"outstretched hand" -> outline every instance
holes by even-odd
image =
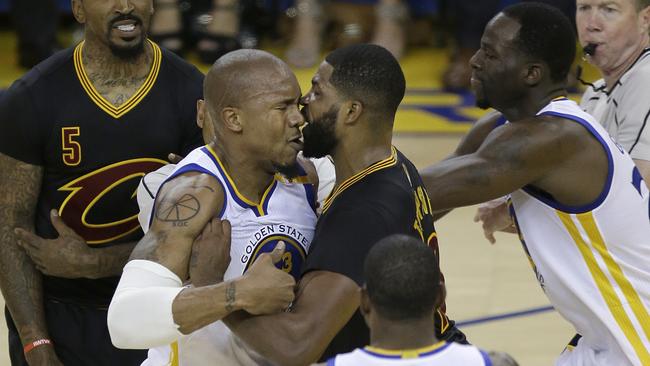
[[[33,233],[21,228],[15,228],[14,231],[18,238],[18,244],[31,259],[39,271],[47,275],[66,278],[97,278],[96,267],[97,256],[93,249],[88,246],[83,238],[64,223],[56,210],[50,210],[51,221],[59,236],[55,239],[44,239]]]

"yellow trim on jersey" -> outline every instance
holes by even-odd
[[[209,144],[205,146],[213,156],[223,172],[230,186],[240,200],[249,205],[254,207],[260,215],[264,215],[268,214],[264,210],[264,203],[270,198],[269,194],[276,183],[277,177],[278,176],[274,176],[274,178],[270,185],[266,188],[261,199],[260,203],[256,203],[249,199],[239,192],[233,180],[230,176],[221,160],[212,147]]]
[[[610,274],[614,279],[623,293],[629,305],[645,333],[646,337],[650,340],[650,316],[636,291],[608,250],[592,214],[580,214],[576,215],[578,219],[588,235],[592,243],[604,261]]]
[[[170,355],[169,366],[178,366],[180,365],[179,360],[179,351],[178,342],[176,341],[172,343],[171,342],[170,347],[171,348]]]
[[[629,283],[620,269],[606,249],[604,242],[596,226],[593,216],[591,212],[576,215],[591,242],[591,246],[584,240],[575,223],[569,214],[560,211],[556,211],[558,216],[571,236],[580,252],[595,282],[613,317],[623,332],[635,351],[642,363],[650,365],[650,355],[624,308],[622,303],[615,290],[604,272],[600,267],[592,250],[592,245],[605,262],[612,277],[623,277],[616,280],[620,287],[619,281],[624,281]],[[612,271],[614,267],[618,267],[618,273]],[[620,288],[624,292],[627,290]],[[640,323],[642,319],[638,319]]]
[[[127,113],[137,105],[148,93],[154,85],[160,70],[162,55],[160,48],[153,42],[147,39],[147,42],[151,45],[153,56],[153,60],[151,68],[147,77],[143,83],[135,93],[123,104],[117,107],[104,98],[95,88],[87,75],[82,60],[82,53],[84,41],[78,44],[74,51],[74,64],[76,73],[83,88],[94,103],[100,108],[112,117],[117,119]]]
[[[391,155],[387,158],[371,165],[365,169],[347,179],[338,186],[333,189],[333,190],[323,203],[323,213],[327,210],[338,195],[355,183],[372,173],[393,166],[397,163],[397,151],[393,146],[391,149]]]
[[[415,349],[397,350],[389,350],[371,346],[366,346],[365,349],[370,352],[386,356],[400,356],[404,359],[414,358],[418,358],[420,355],[434,351],[444,346],[447,343],[444,341],[439,341],[439,342],[429,346]]]

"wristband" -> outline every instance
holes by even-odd
[[[47,339],[39,339],[37,340],[32,342],[25,345],[23,350],[25,355],[26,354],[31,351],[35,348],[44,345],[48,345],[52,344],[51,340]]]

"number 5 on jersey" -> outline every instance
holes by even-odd
[[[81,145],[76,140],[78,136],[80,136],[80,127],[62,127],[61,133],[62,143],[62,160],[65,165],[72,166],[77,166],[81,161]]]

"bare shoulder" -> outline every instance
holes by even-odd
[[[493,365],[496,366],[518,366],[518,363],[509,355],[506,353],[493,351],[488,354]]]

